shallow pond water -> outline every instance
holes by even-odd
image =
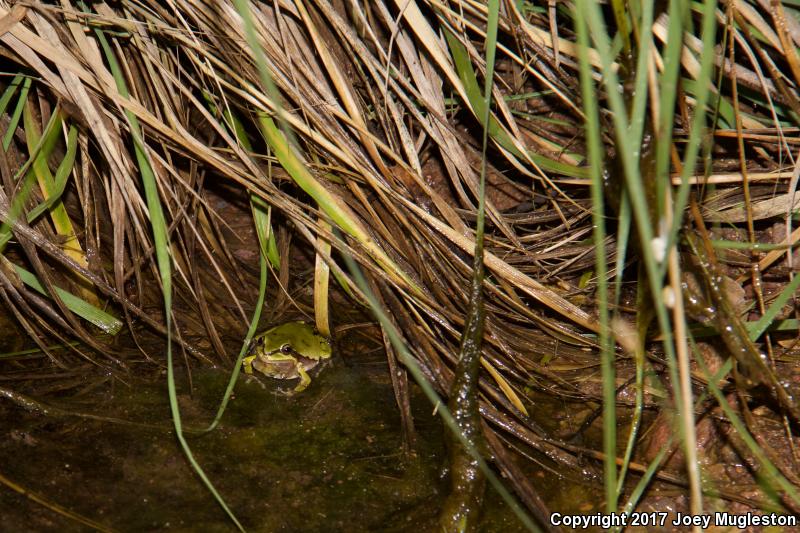
[[[415,391],[412,404],[419,437],[413,454],[403,454],[399,415],[385,367],[348,367],[340,363],[321,370],[305,392],[289,398],[275,391],[292,385],[267,378],[240,378],[234,397],[218,430],[202,436],[187,434],[187,439],[202,467],[248,531],[396,531],[433,530],[445,486],[440,477],[443,460],[442,429],[427,400]],[[36,495],[90,519],[113,531],[234,531],[233,526],[188,465],[171,431],[165,381],[132,380],[76,397],[41,399],[66,410],[161,425],[150,428],[70,416],[49,417],[23,410],[7,401],[0,404],[5,436],[0,444],[1,474]],[[0,514],[3,518],[2,531],[85,531],[89,528],[4,487],[0,489]],[[178,387],[185,427],[196,428],[208,424],[229,377],[218,370],[194,370],[192,396],[186,383]],[[491,490],[487,496],[482,531],[522,531],[515,518]]]

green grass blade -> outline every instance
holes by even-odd
[[[420,387],[432,405],[436,406],[437,413],[442,419],[449,431],[453,431],[458,437],[461,443],[478,463],[489,482],[507,504],[526,529],[535,532],[542,531],[532,520],[477,451],[458,429],[458,425],[447,407],[447,403],[442,400],[428,381],[424,373],[417,362],[411,354],[391,321],[384,312],[372,293],[363,274],[353,258],[346,254],[342,254],[351,274],[352,279],[362,293],[374,315],[380,323],[397,354],[399,361],[404,365]]]
[[[23,212],[26,203],[36,181],[36,176],[32,169],[33,164],[40,153],[46,140],[50,138],[50,132],[55,128],[57,113],[54,113],[46,126],[43,134],[38,139],[34,147],[29,150],[29,156],[27,161],[17,172],[12,181],[16,183],[21,176],[25,176],[18,192],[11,200],[9,219],[3,222],[0,228],[0,253],[2,253],[6,245],[12,237],[12,225]],[[22,92],[27,94],[27,90]]]
[[[28,223],[32,222],[42,214],[48,210],[59,201],[65,189],[70,174],[71,174],[77,151],[77,136],[78,130],[74,125],[70,125],[67,140],[67,150],[64,157],[59,165],[54,179],[52,193],[47,200],[37,206],[28,213],[27,218]]]
[[[44,200],[51,203],[49,211],[50,217],[56,232],[61,240],[60,247],[65,254],[84,267],[88,267],[88,261],[73,225],[70,217],[62,201],[53,176],[50,170],[48,160],[60,139],[62,118],[58,107],[53,111],[44,133],[40,135],[39,127],[34,117],[33,102],[27,101],[24,107],[23,116],[25,139],[29,153],[33,153],[39,149],[33,158],[32,168]],[[82,295],[92,303],[99,304],[99,300],[90,281],[79,274],[75,274],[73,278],[79,284]],[[71,164],[66,170],[68,176],[71,172],[72,168]]]
[[[669,37],[663,51],[664,67],[659,79],[660,98],[659,103],[660,113],[656,127],[659,141],[656,148],[656,182],[659,198],[664,198],[667,185],[669,179],[671,142],[673,133],[675,107],[678,91],[678,82],[681,64],[681,53],[683,49],[683,35],[688,9],[687,3],[681,0],[670,0],[668,9],[669,21],[667,30]]]
[[[249,193],[251,209],[260,251],[259,258],[260,267],[259,290],[255,309],[249,324],[247,333],[232,370],[228,384],[220,402],[216,415],[208,427],[200,432],[209,432],[214,430],[218,425],[226,409],[231,397],[242,368],[242,361],[248,350],[252,339],[258,327],[265,299],[268,277],[268,261],[277,269],[280,265],[280,259],[271,224],[271,207],[262,199],[255,194]],[[223,114],[226,119],[226,125],[232,132],[238,141],[246,151],[251,152],[252,148],[241,120],[231,112],[225,111]],[[214,112],[216,108],[210,98],[206,98]]]
[[[717,385],[720,378],[732,370],[732,360],[728,359],[724,366],[718,370],[715,376],[708,380],[708,387],[734,429],[736,435],[740,437],[761,466],[758,474],[774,487],[776,487],[795,502],[795,504],[800,505],[800,493],[797,489],[775,466],[761,447],[749,432],[747,425],[742,422],[737,414],[730,405],[727,398]],[[697,355],[696,359],[702,371],[709,375],[709,370],[693,343],[694,350]]]
[[[586,169],[565,164],[534,153],[522,154],[494,116],[489,111],[481,93],[473,67],[466,49],[450,31],[445,27],[444,33],[448,43],[456,70],[469,99],[469,103],[475,113],[477,118],[488,131],[491,138],[510,153],[519,159],[526,160],[529,156],[542,170],[572,177],[584,178],[588,176]],[[488,126],[484,120],[488,116]]]
[[[258,116],[260,128],[281,165],[288,173],[299,187],[312,197],[322,210],[333,222],[358,241],[383,268],[387,274],[392,275],[399,281],[410,287],[416,292],[420,290],[410,277],[393,261],[389,257],[371,237],[342,201],[312,176],[301,159],[271,118],[263,113]]]
[[[648,76],[648,65],[650,57],[652,44],[652,34],[649,30],[640,34],[637,56],[634,84],[631,107],[631,114],[628,137],[631,146],[642,146],[644,128],[647,121],[647,103],[649,96],[647,80]],[[651,1],[642,5],[642,19],[640,27],[645,28],[653,27],[653,5]]]
[[[773,244],[769,243],[733,241],[722,239],[711,239],[710,241],[711,245],[715,248],[731,250],[749,250],[759,252],[778,250],[785,250],[791,247],[785,243]]]
[[[26,77],[21,74],[17,74],[11,81],[0,98],[0,115],[5,114],[7,108],[15,94],[22,84],[25,79],[29,87],[30,85],[30,78]],[[16,121],[12,120],[7,131],[3,135],[2,142],[3,150],[6,151],[10,145],[11,140],[18,124],[19,117],[17,117]]]
[[[255,227],[258,234],[259,243],[262,251],[275,269],[280,269],[280,256],[271,223],[271,206],[255,194],[249,193]],[[252,153],[252,146],[248,137],[246,128],[239,117],[227,109],[222,113],[226,120],[226,125],[232,132],[237,140],[248,153]],[[211,100],[207,98],[211,105],[216,109]]]
[[[790,299],[796,296],[798,288],[800,285],[800,275],[795,275],[789,284],[786,285],[778,296],[770,305],[764,315],[754,322],[750,322],[746,323],[746,328],[751,341],[757,340],[770,326],[775,318]]]
[[[695,109],[688,140],[685,150],[680,184],[675,198],[673,222],[667,237],[667,246],[671,247],[676,241],[678,232],[682,224],[682,215],[687,207],[691,185],[689,178],[694,172],[695,166],[705,132],[705,111],[711,90],[712,71],[714,67],[716,24],[716,0],[706,0],[703,2],[701,39],[703,44],[703,49],[700,60],[701,68],[698,74]]]
[[[606,511],[610,513],[617,511],[616,427],[615,356],[613,341],[609,327],[607,271],[605,244],[606,234],[605,227],[603,169],[603,148],[598,105],[595,96],[595,89],[588,55],[589,43],[589,33],[583,14],[583,10],[579,8],[575,13],[575,19],[579,56],[579,66],[584,115],[586,119],[585,129],[589,167],[591,178],[592,212],[594,229],[593,236],[595,248],[595,270],[597,274],[597,296],[600,325],[599,339],[603,388],[603,447],[605,456],[604,465],[604,479]]]
[[[13,113],[10,118],[8,130],[5,133],[2,140],[3,144],[3,150],[7,151],[14,134],[19,124],[31,85],[31,78],[24,77],[21,88],[19,97]],[[12,81],[12,85],[8,88],[3,96],[4,101],[7,95],[9,100],[13,95],[12,87],[14,83],[19,75]],[[7,105],[8,101],[3,103]]]
[[[153,235],[157,266],[163,291],[167,337],[167,379],[170,408],[177,439],[187,459],[206,487],[239,530],[244,531],[243,527],[226,503],[195,458],[183,434],[182,420],[177,398],[171,336],[172,296],[170,247],[166,223],[157,187],[156,177],[147,157],[138,120],[132,112],[126,110],[125,113],[129,123],[134,145],[136,160],[142,180]],[[95,33],[114,77],[117,89],[123,98],[129,98],[126,81],[103,31],[95,28]],[[85,4],[81,3],[82,9],[87,10]]]
[[[292,130],[288,126],[280,130],[271,116],[263,112],[258,112],[257,119],[260,131],[282,166],[300,188],[310,195],[332,222],[356,239],[381,266],[388,275],[394,277],[396,281],[409,287],[416,293],[420,292],[419,287],[380,247],[371,237],[343,202],[312,176],[294,147],[297,143]],[[261,49],[247,2],[243,0],[235,0],[236,8],[243,20],[247,43],[252,51],[262,84],[266,88],[276,110],[276,118],[282,125],[284,112],[280,104],[281,98],[272,80],[264,53]]]
[[[248,351],[251,341],[257,330],[265,299],[268,277],[268,260],[264,252],[265,245],[259,232],[259,241],[262,252],[260,255],[260,266],[259,289],[256,305],[247,333],[237,358],[227,387],[214,418],[210,425],[200,432],[209,432],[214,430],[219,423],[225,411],[231,397],[242,368],[242,361]]]
[[[122,327],[123,323],[115,317],[67,291],[55,286],[55,289],[58,296],[64,303],[69,310],[101,329],[107,334],[112,335],[116,335]],[[22,282],[41,294],[45,296],[49,296],[44,287],[39,281],[34,274],[15,264],[14,263],[13,267]]]

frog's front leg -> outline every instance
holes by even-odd
[[[258,356],[254,355],[243,357],[242,362],[243,369],[245,373],[250,375],[253,373],[253,369],[252,365],[253,361]]]
[[[294,390],[293,393],[297,393],[301,392],[307,388],[311,381],[310,377],[306,371],[301,361],[296,361],[296,369],[301,380],[300,382]]]

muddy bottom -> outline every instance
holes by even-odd
[[[445,486],[439,475],[443,461],[442,426],[419,391],[413,394],[413,409],[419,435],[414,454],[404,454],[398,412],[385,368],[373,364],[356,369],[340,363],[322,369],[306,391],[290,398],[275,392],[295,384],[264,378],[241,378],[224,419],[216,430],[203,436],[186,434],[198,462],[247,531],[396,531],[433,530]],[[165,378],[158,382],[116,381],[112,387],[71,398],[40,398],[45,402],[73,412],[90,413],[161,426],[145,427],[70,416],[46,416],[26,411],[7,401],[0,402],[3,429],[0,444],[0,474],[30,493],[30,498],[0,485],[0,531],[86,531],[98,528],[121,531],[232,531],[236,530],[185,459],[171,430]],[[193,395],[179,395],[185,428],[207,426],[226,385],[228,374],[211,369],[193,372]],[[522,531],[513,516],[490,488],[484,512],[482,531]],[[47,507],[56,505],[96,522],[95,528]],[[190,390],[184,382],[178,391]]]

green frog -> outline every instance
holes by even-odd
[[[312,326],[303,322],[295,321],[276,326],[258,335],[253,339],[248,354],[243,360],[243,368],[246,374],[253,374],[253,369],[267,376],[278,379],[292,379],[301,378],[293,393],[298,393],[307,388],[311,381],[307,372],[323,361],[330,359],[332,352],[330,340],[322,335]]]

